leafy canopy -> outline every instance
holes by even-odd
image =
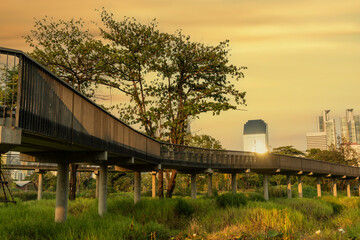
[[[110,61],[108,73],[113,79],[113,86],[130,97],[130,102],[119,105],[119,112],[122,119],[130,124],[139,124],[148,135],[177,144],[183,144],[189,120],[198,117],[200,113],[211,112],[216,115],[223,111],[236,109],[238,105],[245,104],[245,92],[239,91],[231,80],[237,81],[244,76],[242,71],[246,67],[238,67],[229,63],[229,46],[228,41],[221,42],[215,46],[208,46],[204,44],[191,41],[190,37],[184,35],[179,31],[173,34],[162,33],[157,29],[158,25],[155,19],[147,25],[142,24],[131,18],[125,18],[120,21],[116,21],[114,15],[103,10],[101,15],[104,26],[101,30],[103,38],[110,42]]]

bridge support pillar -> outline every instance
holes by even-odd
[[[156,196],[156,171],[153,171],[152,174],[152,198],[155,198]]]
[[[134,174],[134,202],[135,204],[140,201],[141,195],[141,172],[137,171],[135,171]]]
[[[317,180],[317,197],[321,197],[321,178],[318,177]]]
[[[95,176],[96,183],[96,187],[95,196],[97,200],[99,196],[99,171],[96,171],[94,172]]]
[[[292,196],[291,187],[291,175],[288,175],[287,178],[287,196],[289,200]]]
[[[337,184],[336,179],[334,179],[332,180],[333,190],[333,196],[336,197],[337,197]]]
[[[232,192],[235,194],[237,190],[237,184],[236,177],[236,173],[232,173],[231,176],[231,182],[232,188]]]
[[[192,199],[196,199],[197,195],[196,180],[196,174],[191,174],[191,197]]]
[[[303,193],[302,180],[302,176],[298,176],[298,197],[301,198],[303,197]]]
[[[351,189],[350,180],[346,180],[346,185],[347,193],[347,197],[351,197]]]
[[[98,177],[99,179],[98,184],[99,188],[98,199],[98,213],[102,218],[107,211],[107,181],[108,169],[107,165],[101,165],[100,168],[99,176]]]
[[[269,199],[269,190],[268,175],[266,174],[264,174],[263,179],[264,196],[264,198],[267,202]]]
[[[213,175],[212,173],[208,173],[207,175],[208,195],[210,198],[213,194],[212,183],[212,175]]]
[[[56,199],[55,218],[55,222],[59,222],[60,223],[66,221],[67,217],[68,196],[69,186],[69,164],[67,163],[58,163],[57,177],[56,194]]]
[[[43,189],[42,191],[43,185],[43,174],[44,174],[43,172],[39,172],[38,175],[38,187],[37,200],[41,200],[42,198],[42,193]]]

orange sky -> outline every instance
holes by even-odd
[[[247,111],[232,111],[213,117],[212,114],[202,115],[200,119],[193,122],[191,128],[198,134],[205,133],[219,139],[227,149],[242,150],[242,137],[243,125],[247,120],[260,118],[268,122],[270,146],[275,147],[286,145],[292,145],[302,150],[306,149],[305,133],[316,130],[316,117],[325,109],[333,110],[330,114],[339,123],[338,117],[345,114],[345,108],[354,108],[355,115],[360,113],[360,0],[304,0],[300,1],[292,0],[162,0],[155,1],[145,0],[122,1],[118,0],[65,0],[59,1],[31,0],[3,1],[0,11],[0,46],[28,51],[30,50],[21,37],[31,30],[35,18],[42,19],[45,15],[57,18],[67,19],[80,17],[87,21],[99,22],[99,14],[94,10],[102,7],[120,17],[125,16],[135,17],[145,23],[156,17],[162,31],[173,32],[177,29],[182,29],[184,34],[189,34],[193,40],[211,44],[215,44],[226,39],[230,39],[232,63],[247,66],[246,77],[238,85],[241,90],[247,91]]]

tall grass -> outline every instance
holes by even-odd
[[[51,199],[36,201],[21,201],[17,204],[0,205],[0,233],[1,239],[157,239],[279,239],[335,239],[360,238],[360,200],[357,196],[351,198],[326,196],[319,198],[296,198],[290,199],[278,198],[265,202],[259,193],[247,193],[241,194],[241,199],[245,199],[246,204],[229,204],[220,207],[217,201],[222,195],[211,198],[207,197],[196,199],[179,198],[158,200],[144,197],[135,205],[130,194],[110,194],[108,200],[108,213],[102,218],[97,215],[97,200],[90,198],[80,198],[69,202],[68,211],[68,220],[62,224],[54,224],[54,216],[55,200]],[[232,197],[224,197],[228,200],[235,201]]]

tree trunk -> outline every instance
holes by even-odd
[[[76,196],[76,179],[77,175],[76,173],[78,166],[77,164],[73,163],[71,163],[70,166],[70,174],[69,191],[69,200],[75,200]]]
[[[161,168],[158,172],[158,195],[160,199],[164,198],[163,191],[163,171]]]
[[[166,195],[167,198],[171,198],[176,184],[176,180],[175,180],[176,178],[177,172],[176,170],[172,170],[172,174],[170,180],[168,184],[168,187]]]

